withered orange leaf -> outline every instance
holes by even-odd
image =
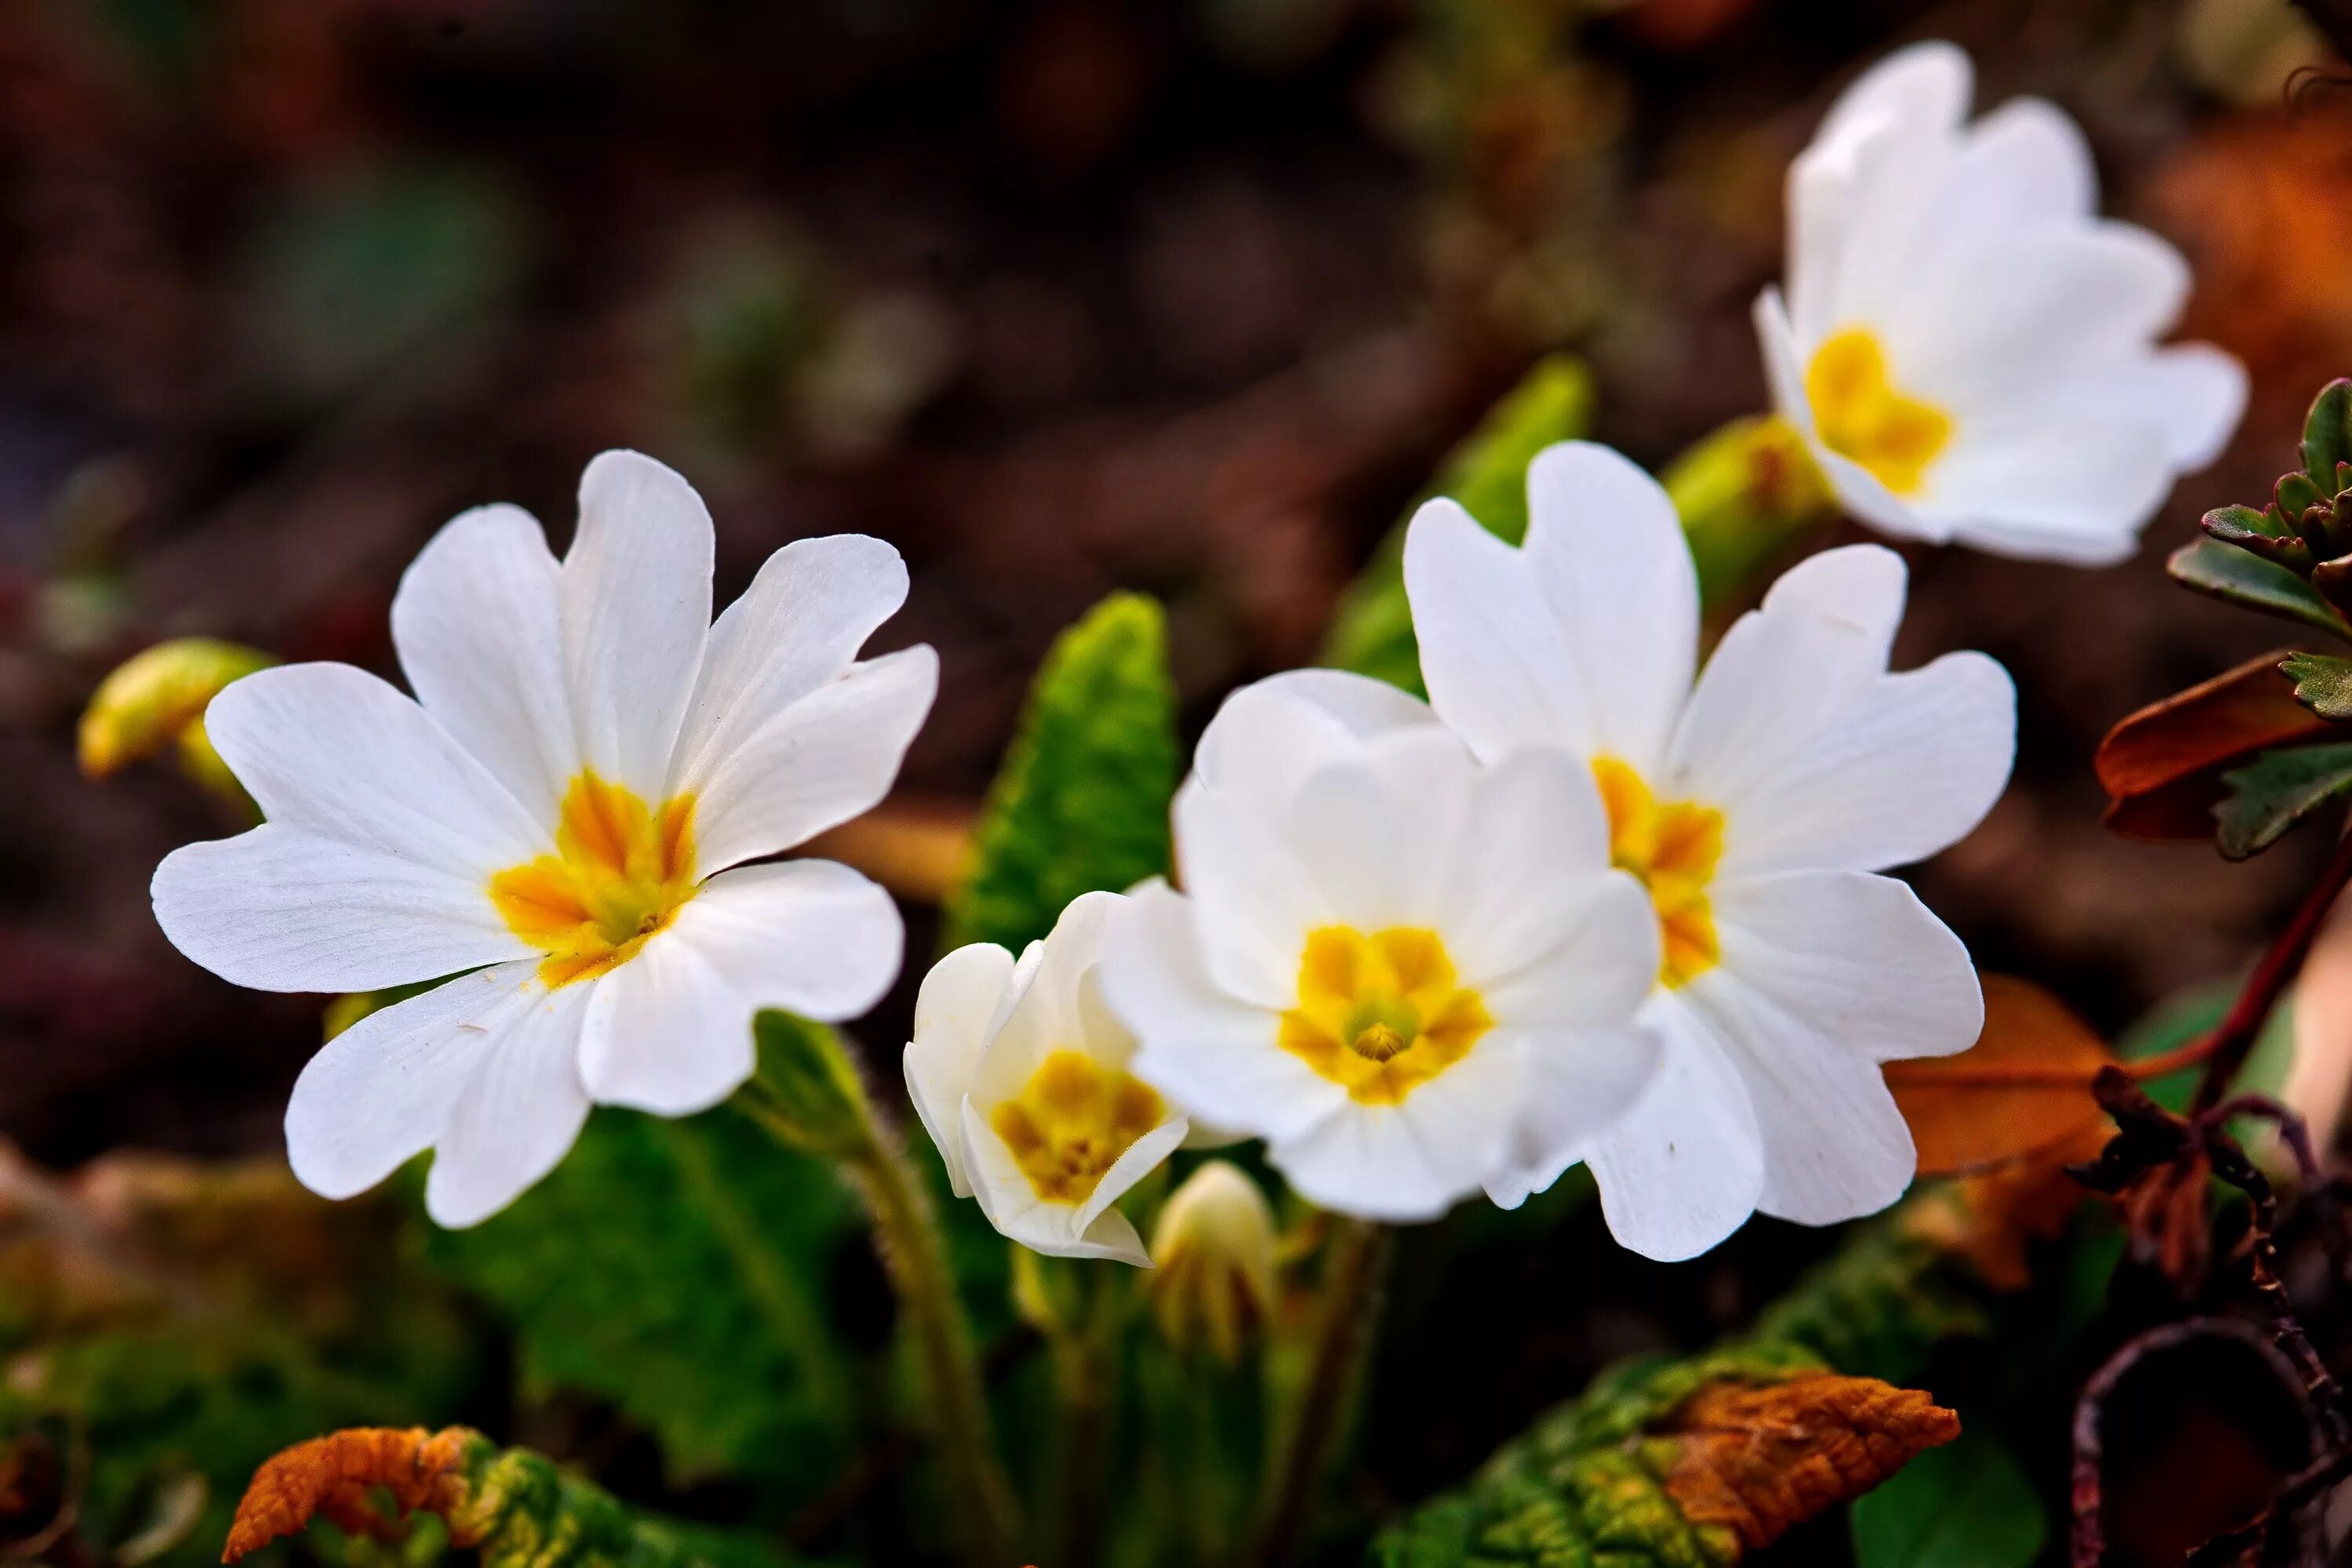
[[[2022,1290],[2031,1281],[2028,1249],[2032,1241],[2055,1237],[2091,1194],[2064,1167],[2095,1158],[2112,1133],[2103,1121],[2090,1121],[2026,1157],[1922,1194],[1902,1210],[1901,1227],[1966,1263],[1986,1285],[1998,1291]]]
[[[2265,748],[2292,744],[2328,731],[2330,723],[2294,700],[2291,683],[2277,669],[2286,649],[2262,656],[2127,716],[2108,732],[2095,756],[2095,769],[2110,799],[2106,819],[2110,827],[2132,837],[2159,839],[2204,839],[2214,833],[2210,807],[2225,793],[2220,775],[2226,768]]]
[[[421,1508],[445,1515],[460,1501],[453,1475],[471,1435],[467,1428],[451,1427],[433,1435],[421,1428],[352,1428],[311,1439],[281,1451],[261,1465],[237,1507],[222,1560],[230,1564],[273,1540],[297,1532],[320,1515],[351,1534],[389,1539],[400,1519]],[[397,1512],[389,1520],[379,1511],[372,1497],[377,1488],[388,1494]],[[452,1545],[466,1546],[475,1542],[458,1539],[453,1528]]]
[[[1727,1527],[1750,1550],[1763,1547],[1800,1522],[1874,1489],[1922,1450],[1949,1442],[1960,1434],[1958,1417],[1921,1393],[1870,1379],[1820,1373],[1762,1386],[1717,1382],[1693,1396],[1669,1417],[1668,1427],[1680,1443],[1664,1488],[1693,1524]]]
[[[2105,1043],[2054,995],[2015,976],[1983,975],[1985,1023],[1978,1042],[1953,1057],[1888,1062],[1883,1069],[1916,1145],[1920,1176],[1944,1175],[1980,1171],[2076,1138],[2105,1116],[2091,1095],[2090,1082],[2099,1069],[2116,1059]]]

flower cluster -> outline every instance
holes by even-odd
[[[1429,700],[1340,671],[1292,671],[1233,692],[1207,727],[1173,805],[1174,879],[1079,897],[1024,954],[984,942],[948,953],[924,980],[904,1061],[908,1092],[953,1184],[1008,1236],[1042,1253],[1151,1262],[1123,1202],[1180,1147],[1253,1139],[1304,1199],[1368,1220],[1426,1220],[1475,1193],[1514,1205],[1585,1162],[1619,1240],[1660,1259],[1704,1252],[1757,1212],[1822,1225],[1881,1209],[1910,1182],[1916,1161],[1880,1064],[1963,1050],[1979,1036],[1984,1003],[1968,952],[1889,868],[1930,857],[1973,828],[2010,776],[2016,704],[2003,669],[1972,652],[1891,673],[1906,564],[1876,544],[1828,550],[1795,565],[1701,659],[1700,587],[1675,503],[1652,478],[1607,447],[1569,441],[1528,468],[1526,538],[1513,545],[1444,499],[1411,520],[1402,567]],[[362,991],[444,981],[337,1036],[301,1075],[286,1121],[295,1171],[320,1193],[353,1194],[429,1147],[431,1212],[454,1226],[491,1214],[557,1163],[595,1102],[681,1116],[723,1100],[755,1071],[748,1021],[763,1005],[836,1021],[871,1007],[898,973],[902,928],[888,897],[852,869],[815,859],[767,860],[879,802],[930,704],[938,672],[929,648],[857,658],[908,588],[897,552],[864,537],[808,540],[782,550],[712,625],[710,518],[682,479],[646,458],[615,452],[588,468],[576,542],[559,563],[529,516],[494,506],[451,521],[405,574],[392,626],[413,695],[339,665],[270,668],[235,682],[203,716],[212,745],[267,819],[244,836],[174,853],[155,876],[155,912],[180,950],[230,980],[268,989]],[[2049,105],[2021,101],[1969,124],[1967,58],[1933,44],[1898,54],[1846,93],[1791,173],[1789,297],[1768,289],[1757,315],[1780,410],[1846,508],[1891,533],[2084,563],[2122,555],[2178,472],[2209,459],[2238,418],[2243,375],[2212,349],[2156,347],[2187,286],[2179,258],[2142,231],[2100,222],[2081,135]],[[1258,1216],[1238,1276],[1251,1312],[1270,1291]],[[1223,1169],[1219,1212],[1255,1215],[1245,1176]]]

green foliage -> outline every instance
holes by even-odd
[[[2044,1510],[2030,1482],[2002,1445],[1990,1436],[1971,1429],[1951,1444],[1922,1453],[1877,1489],[1854,1501],[1850,1518],[1858,1568],[2027,1568],[2037,1558],[2048,1531]]]
[[[754,1016],[752,1026],[761,1061],[756,1090],[772,1128],[797,1146],[834,1159],[863,1150],[873,1136],[871,1114],[863,1083],[840,1036],[826,1026],[776,1009],[763,1009]]]
[[[975,834],[975,868],[948,904],[948,946],[991,941],[1018,952],[1032,941],[1044,938],[1070,900],[1089,890],[1120,890],[1170,868],[1169,806],[1180,772],[1175,693],[1167,661],[1164,616],[1157,603],[1139,595],[1118,594],[1107,598],[1056,640],[1034,680],[1024,716]]]
[[[468,1537],[478,1538],[482,1568],[773,1568],[788,1561],[785,1554],[756,1536],[693,1527],[637,1511],[529,1449],[499,1449],[477,1436],[469,1444],[462,1469],[469,1496],[451,1515]]]
[[[2331,496],[2347,488],[2338,478],[2338,465],[2352,464],[2352,379],[2338,378],[2323,388],[2308,410],[2299,453],[2305,474],[2317,489]]]
[[[859,1426],[850,1356],[825,1318],[824,1284],[835,1250],[857,1231],[856,1210],[843,1184],[822,1161],[788,1151],[734,1110],[725,1107],[677,1122],[622,1110],[598,1109],[565,1162],[507,1210],[471,1230],[428,1232],[426,1257],[495,1307],[512,1327],[525,1391],[580,1390],[609,1399],[657,1436],[675,1478],[726,1473],[759,1480],[780,1500],[806,1495],[834,1474]]]
[[[2262,614],[2294,620],[2351,641],[2352,628],[2325,597],[2294,570],[2210,537],[2182,547],[2169,558],[2166,568],[2174,580],[2195,591]]]
[[[1793,1344],[1818,1355],[1840,1372],[1900,1383],[1916,1374],[1934,1346],[1942,1340],[1980,1334],[1990,1321],[1974,1292],[1960,1286],[1939,1247],[1906,1230],[1897,1214],[1855,1229],[1840,1249],[1801,1278],[1796,1286],[1760,1314],[1752,1332],[1759,1341]]]
[[[2281,662],[2280,671],[2294,683],[2294,699],[2322,717],[2339,722],[2352,721],[2352,659],[2306,653],[2294,653]]]
[[[1412,510],[1432,496],[1451,496],[1493,533],[1515,544],[1523,538],[1528,525],[1525,471],[1535,456],[1548,446],[1583,436],[1589,426],[1593,396],[1590,374],[1580,360],[1556,354],[1539,362],[1444,459],[1432,485],[1385,538],[1339,606],[1323,652],[1324,664],[1379,678],[1417,695],[1425,695],[1402,574],[1404,533]]]
[[[2264,849],[2313,813],[2352,792],[2352,742],[2263,752],[2246,766],[2224,773],[2221,780],[2230,792],[2215,809],[2218,848],[2225,858],[2241,860]]]

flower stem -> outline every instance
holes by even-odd
[[[874,1223],[877,1247],[893,1286],[914,1351],[929,1423],[954,1501],[965,1563],[971,1568],[1013,1568],[1014,1527],[1012,1489],[998,1458],[981,1372],[935,1215],[894,1133],[882,1122],[859,1086],[850,1128],[830,1128],[820,1148],[839,1163],[866,1204]],[[807,1128],[765,1078],[754,1078],[733,1102],[787,1145],[812,1148]]]
[[[1267,1503],[1255,1546],[1245,1560],[1253,1568],[1284,1568],[1297,1554],[1364,1366],[1390,1247],[1390,1232],[1381,1225],[1360,1219],[1342,1219],[1334,1227],[1322,1303],[1307,1381],[1272,1474]]]
[[[1074,1321],[1052,1336],[1051,1343],[1057,1397],[1061,1412],[1061,1531],[1057,1568],[1094,1568],[1101,1547],[1105,1448],[1111,1436],[1109,1416],[1114,1375],[1112,1354],[1118,1327],[1116,1297],[1128,1283],[1117,1276],[1122,1266],[1097,1260],[1079,1260],[1076,1270],[1077,1301]]]

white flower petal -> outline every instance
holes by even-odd
[[[1509,972],[1491,974],[1465,972],[1498,1019],[1511,1026],[1533,1028],[1576,1027],[1611,1024],[1629,1019],[1649,993],[1660,967],[1661,947],[1654,910],[1645,890],[1630,874],[1608,872],[1585,878],[1580,906],[1554,905],[1551,942]]]
[[[926,975],[918,994],[911,1039],[904,1052],[904,1068],[910,1100],[946,1166],[955,1196],[969,1197],[973,1194],[963,1169],[961,1109],[974,1076],[990,1022],[1010,982],[1014,960],[1008,951],[995,943],[973,943],[943,956]]]
[[[1307,777],[1334,762],[1361,756],[1363,742],[1388,731],[1438,725],[1428,705],[1386,683],[1339,670],[1308,669],[1284,672],[1236,689],[1226,697],[1198,742],[1192,770],[1197,780],[1235,803],[1289,800]]]
[[[271,823],[228,840],[188,845],[169,855],[154,873],[152,897],[156,919],[173,945],[197,963],[235,984],[268,991],[332,992],[382,989],[538,953],[504,926],[480,882],[292,826]]]
[[[856,664],[774,716],[724,755],[716,756],[696,802],[697,853],[704,868],[722,867],[788,848],[869,810],[887,795],[908,747],[929,710],[938,685],[938,655],[925,645]]]
[[[1759,296],[1752,311],[1777,412],[1801,435],[1815,463],[1844,510],[1885,532],[1939,543],[1949,542],[1949,529],[1918,513],[1864,468],[1829,449],[1822,443],[1804,389],[1804,357],[1778,290],[1768,286]]]
[[[992,1020],[968,1091],[985,1108],[1019,1095],[1048,1054],[1075,1049],[1105,1066],[1123,1068],[1134,1052],[1134,1038],[1118,1019],[1090,1008],[1083,993],[1102,955],[1108,931],[1128,900],[1119,894],[1097,891],[1084,894],[1066,906],[1049,935],[1024,954],[1025,971]]]
[[[2011,775],[2016,742],[2016,690],[2005,669],[1983,654],[1952,653],[1918,670],[1881,677],[1843,718],[1774,773],[1751,784],[1740,798],[1738,832],[1729,836],[1718,874],[1727,879],[1805,868],[1874,871],[1922,860],[1967,836],[1996,802]]]
[[[1196,776],[1179,789],[1172,809],[1176,864],[1187,889],[1216,912],[1213,921],[1202,922],[1198,951],[1217,987],[1234,996],[1276,1010],[1290,1005],[1296,995],[1297,969],[1307,932],[1337,918],[1328,897],[1283,834],[1283,823],[1264,818],[1255,803],[1238,803]]]
[[[1731,984],[1780,1011],[1814,1051],[1879,1061],[1957,1053],[1974,1044],[1983,1026],[1981,989],[1964,944],[1904,883],[1895,879],[1852,871],[1817,870],[1717,882],[1713,901],[1723,956],[1720,964],[1694,979],[1688,991],[1695,1004],[1706,1001],[1717,984]]]
[[[1185,898],[1155,882],[1130,895],[1132,911],[1115,926],[1101,968],[1105,996],[1115,1012],[1144,1042],[1129,1068],[1193,1119],[1242,1133],[1279,1138],[1298,1132],[1348,1104],[1347,1093],[1277,1045],[1278,1013],[1244,1003],[1219,990],[1204,967],[1192,908]]]
[[[850,669],[866,640],[904,604],[908,585],[907,568],[896,549],[881,541],[858,534],[799,540],[771,554],[746,592],[722,613],[710,631],[707,655],[674,760],[668,794],[698,792],[770,721]]]
[[[1307,780],[1292,800],[1283,836],[1323,895],[1323,904],[1349,924],[1365,931],[1427,921],[1454,870],[1451,852],[1467,835],[1479,765],[1458,739],[1437,726],[1395,731],[1369,745],[1361,758],[1330,764]]]
[[[330,1198],[349,1197],[373,1186],[436,1141],[480,1064],[524,1014],[534,988],[534,964],[509,963],[469,974],[370,1015],[331,1039],[305,1066],[294,1088],[285,1119],[289,1160],[296,1176],[310,1189]]]
[[[551,848],[548,834],[491,774],[406,696],[373,675],[340,664],[302,664],[268,668],[237,681],[216,696],[206,711],[206,730],[215,746],[270,822],[375,850],[466,879],[482,879]]]
[[[1173,1115],[1130,1144],[1104,1173],[1093,1192],[1077,1206],[1074,1222],[1080,1236],[1088,1235],[1109,1208],[1186,1142],[1190,1126],[1182,1115]]]
[[[1830,109],[1814,138],[1815,145],[1838,142],[1890,120],[1912,121],[1947,132],[1956,129],[1967,113],[1973,93],[1973,65],[1969,56],[1958,47],[1944,40],[1926,40],[1902,47],[1878,61],[1845,89]]]
[[[1762,1138],[1744,1080],[1706,1025],[1671,995],[1662,995],[1644,1015],[1643,1022],[1663,1037],[1664,1062],[1650,1089],[1620,1121],[1591,1142],[1584,1155],[1599,1185],[1604,1215],[1614,1238],[1629,1249],[1660,1261],[1681,1261],[1706,1252],[1739,1228],[1756,1209],[1763,1193],[1764,1158]]]
[[[1050,1256],[1117,1260],[1149,1268],[1149,1254],[1129,1221],[1115,1209],[1105,1208],[1082,1230],[1076,1223],[1078,1206],[1040,1200],[1009,1150],[969,1100],[961,1106],[965,1163],[974,1195],[992,1226],[1011,1239]]]
[[[691,1115],[721,1102],[753,1074],[757,1060],[751,1026],[754,1006],[698,947],[671,931],[654,937],[631,959],[593,983],[594,994],[587,1010],[580,1062],[581,1079],[593,1100],[671,1116]]]
[[[508,1021],[467,1084],[438,1138],[425,1194],[427,1212],[439,1225],[454,1228],[471,1226],[499,1211],[559,1164],[578,1136],[591,1107],[578,1073],[582,1029],[590,1001],[585,986],[564,987],[550,994],[533,985],[520,994],[526,1005]]]
[[[648,801],[661,799],[671,755],[701,668],[710,621],[714,536],[710,516],[691,487],[672,469],[635,452],[611,451],[592,461],[582,478],[578,531],[560,572],[567,687],[581,754],[606,781],[623,784]]]
[[[1906,573],[1899,556],[1881,546],[1857,545],[1823,552],[1800,563],[1773,584],[1760,608],[1739,618],[1717,647],[1691,697],[1674,742],[1673,794],[1703,801],[1727,812],[1727,838],[1739,832],[1738,807],[1756,786],[1778,773],[1843,718],[1885,672],[1888,650],[1904,600]]]
[[[2199,342],[2169,346],[2068,384],[2063,393],[2069,411],[2124,422],[2150,424],[2163,430],[2171,468],[2178,472],[2195,472],[2209,467],[2227,446],[2243,414],[2249,393],[2247,374],[2242,363],[2214,345]]]
[[[565,685],[558,590],[559,568],[538,521],[513,505],[493,505],[467,511],[444,526],[404,574],[391,610],[392,635],[404,670],[422,707],[509,790],[536,821],[555,822],[566,787],[580,763]]]
[[[1969,217],[1971,227],[1965,238],[1978,244],[1996,244],[2019,228],[2036,224],[2090,220],[2095,213],[2098,194],[2095,167],[2086,139],[2074,121],[2054,105],[2042,99],[2019,97],[1988,112],[1968,128],[1946,192],[1945,205]]]
[[[1362,1218],[1402,1223],[1433,1220],[1475,1190],[1502,1152],[1511,1100],[1433,1093],[1457,1076],[1493,1090],[1496,1077],[1473,1070],[1475,1052],[1412,1093],[1402,1105],[1352,1105],[1291,1136],[1268,1142],[1267,1158],[1299,1194],[1320,1207]],[[1511,1058],[1507,1051],[1487,1051],[1487,1065],[1500,1070]]]
[[[1655,1033],[1626,1023],[1612,1027],[1514,1030],[1511,1043],[1521,1051],[1523,1086],[1503,1165],[1484,1179],[1489,1196],[1501,1206],[1515,1207],[1534,1192],[1545,1190],[1595,1142],[1644,1100],[1662,1064],[1662,1047]]]
[[[757,1008],[778,1007],[826,1023],[859,1016],[876,1005],[898,977],[903,949],[903,923],[895,903],[882,888],[849,867],[824,860],[805,859],[734,868],[703,883],[693,898],[677,911],[667,936],[694,947],[732,991]]]
[[[2128,417],[2052,416],[2022,405],[2011,416],[1964,429],[1935,468],[1920,509],[1944,520],[1956,539],[1991,552],[2093,567],[2126,559],[2137,549],[2137,533],[2160,506],[2172,483],[2166,432],[2159,424]]]
[[[1493,535],[1452,500],[1435,500],[1422,505],[1408,526],[1403,568],[1425,685],[1443,721],[1484,758],[1496,758],[1527,745],[1553,744],[1586,756],[1602,748],[1584,696],[1585,673],[1520,552]]]

